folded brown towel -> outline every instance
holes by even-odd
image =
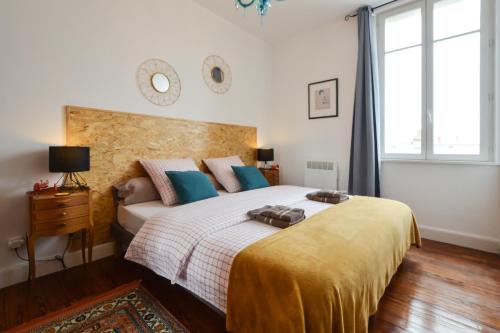
[[[293,222],[299,219],[304,216],[304,210],[299,208],[290,208],[285,206],[279,205],[274,206],[266,206],[262,208],[260,214],[264,216],[289,222]]]
[[[331,190],[322,190],[315,192],[315,194],[314,195],[322,197],[331,197],[335,198],[336,197],[340,197],[347,196],[347,193],[343,191]]]
[[[310,200],[327,203],[336,204],[343,202],[349,199],[349,196],[344,192],[340,191],[336,191],[320,190],[322,191],[318,191],[307,194],[306,197]]]
[[[275,227],[282,228],[282,229],[287,228],[296,224],[304,220],[306,216],[304,216],[299,220],[297,220],[293,222],[289,222],[264,216],[260,215],[256,215],[256,216],[251,219],[253,219],[257,221],[265,223]]]
[[[261,208],[250,211],[247,213],[252,219],[277,227],[282,228],[286,228],[291,226],[305,219],[304,210],[297,208],[291,208],[284,206],[270,206],[268,205]]]

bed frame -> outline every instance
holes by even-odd
[[[118,252],[117,254],[121,256],[122,255],[126,252],[131,242],[135,235],[131,233],[126,230],[116,221],[111,224],[111,234],[115,240],[116,242],[116,247]]]

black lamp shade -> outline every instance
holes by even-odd
[[[57,146],[50,146],[49,149],[49,172],[61,172],[66,173],[77,172],[90,171],[90,162],[89,147],[79,147]]]
[[[257,149],[257,160],[260,161],[266,162],[270,161],[274,161],[274,149]]]

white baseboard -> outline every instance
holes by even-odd
[[[1,269],[0,272],[0,289],[21,282],[26,281],[28,277],[29,267],[27,262],[23,262]],[[44,262],[40,261],[36,263],[36,276],[38,277],[56,272],[62,270],[61,263],[56,261],[50,262]],[[101,259],[113,255],[115,250],[114,242],[109,242],[107,243],[98,245],[93,248],[93,260]],[[74,251],[66,254],[65,259],[65,263],[67,267],[74,267],[82,264],[82,258],[81,251]],[[51,258],[40,258],[38,259],[53,259]]]
[[[499,239],[460,232],[423,225],[419,225],[420,232],[422,237],[428,239],[442,242],[461,246],[498,254],[500,253],[500,239]]]

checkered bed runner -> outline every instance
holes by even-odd
[[[246,214],[250,210],[266,205],[283,205],[305,209],[306,216],[310,216],[332,205],[308,200],[304,196],[313,189],[290,186],[277,186],[217,197],[170,209],[153,217],[145,223],[133,240],[128,249],[125,258],[145,266],[174,283],[178,283],[215,306],[225,313],[230,269],[234,257],[247,246],[280,230],[280,229],[255,221],[250,221]]]

